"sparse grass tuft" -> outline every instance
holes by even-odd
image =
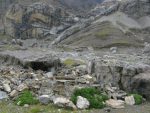
[[[100,48],[109,48],[114,46],[121,47],[119,46],[130,47],[141,47],[145,46],[141,43],[136,41],[125,39],[118,39],[114,40],[109,44],[106,45]]]
[[[65,59],[67,60],[63,61],[63,65],[64,63],[67,67],[71,67],[72,66],[84,64],[85,63],[79,60],[69,59]]]
[[[26,104],[33,105],[33,104],[37,104],[38,102],[38,101],[33,95],[30,91],[26,90],[22,92],[18,97],[15,102],[17,105],[22,106]]]
[[[32,110],[31,108],[31,113],[37,113],[41,112],[40,108],[33,108]]]
[[[102,40],[106,40],[109,35],[110,35],[111,31],[110,29],[102,29],[102,30],[96,33],[95,35],[97,38],[101,38]]]

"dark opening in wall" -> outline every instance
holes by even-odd
[[[43,62],[31,62],[30,67],[34,70],[38,70],[49,71],[52,67],[52,65],[48,65],[47,63]]]

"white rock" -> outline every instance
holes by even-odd
[[[13,90],[10,94],[10,97],[14,97],[18,95],[18,91],[17,90]]]
[[[88,75],[83,75],[84,76],[81,76],[87,80],[92,80],[94,78],[92,76]]]
[[[10,88],[9,84],[3,84],[4,90],[7,92],[11,92],[11,88]]]
[[[86,98],[79,96],[77,98],[77,108],[82,109],[84,109],[89,108],[90,104],[88,100]]]
[[[45,74],[47,76],[45,77],[52,78],[53,78],[54,73],[53,72],[49,72]]]
[[[25,104],[24,107],[27,108],[30,106],[27,104]]]
[[[21,92],[22,91],[29,88],[28,87],[26,84],[23,83],[21,84],[17,87],[17,90]]]
[[[111,107],[114,108],[124,108],[124,104],[125,102],[121,100],[118,100],[110,99],[106,101],[106,105]]]
[[[134,105],[135,104],[135,100],[133,96],[129,96],[125,97],[125,103],[128,105]]]
[[[55,105],[62,104],[66,104],[70,102],[70,100],[64,97],[58,97],[54,99],[53,102]]]
[[[8,97],[7,93],[2,91],[0,91],[0,100],[5,99],[9,98]]]
[[[75,17],[74,20],[76,22],[80,21],[79,20],[79,17]]]
[[[118,48],[116,47],[111,47],[110,50],[112,53],[116,53]]]
[[[64,97],[56,97],[58,98],[54,98],[53,101],[54,104],[60,107],[68,107],[74,109],[74,110],[77,109],[75,105],[74,106],[73,102],[68,99]]]

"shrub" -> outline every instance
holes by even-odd
[[[37,104],[38,102],[38,100],[34,97],[30,91],[26,90],[22,92],[18,97],[15,102],[17,105],[23,106],[25,104],[34,105],[32,104]]]
[[[77,101],[77,97],[79,96],[83,96],[81,97],[87,98],[87,99],[90,103],[90,108],[101,108],[105,107],[105,106],[104,102],[109,98],[105,95],[101,94],[102,93],[98,90],[94,88],[84,88],[80,89],[76,89],[73,94],[71,98],[71,99],[75,105]]]
[[[135,104],[137,105],[142,104],[143,97],[142,96],[138,94],[130,94],[133,95],[133,96],[135,100]]]

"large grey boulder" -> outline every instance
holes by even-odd
[[[48,95],[43,95],[39,96],[39,102],[43,104],[48,104],[50,101],[50,96]]]
[[[88,100],[85,98],[81,96],[78,96],[77,99],[77,104],[76,104],[79,109],[85,109],[89,108],[90,104]]]
[[[150,100],[150,72],[144,72],[146,73],[142,73],[132,78],[131,84],[132,82],[131,87],[133,92],[136,92],[142,95],[147,99]]]

